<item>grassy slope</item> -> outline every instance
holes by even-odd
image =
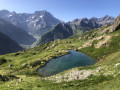
[[[120,38],[119,40],[120,34],[120,30],[110,34],[108,33],[106,33],[106,35],[110,35],[113,38],[110,40],[109,47],[102,46],[101,48],[97,49],[94,48],[93,45],[100,41],[93,41],[92,46],[82,49],[80,51],[84,52],[89,55],[96,59],[98,58],[101,59],[96,65],[87,67],[79,67],[79,70],[89,70],[87,69],[93,70],[99,67],[101,68],[99,72],[98,71],[99,75],[96,76],[92,75],[89,76],[88,79],[82,80],[77,80],[68,82],[54,83],[55,82],[45,80],[36,75],[35,71],[41,66],[45,64],[48,60],[68,53],[66,50],[71,49],[76,49],[83,45],[85,41],[87,41],[91,40],[90,37],[92,38],[100,36],[100,33],[98,36],[98,32],[103,29],[96,30],[89,32],[82,37],[83,38],[85,39],[79,40],[79,37],[75,36],[65,40],[57,40],[53,42],[46,44],[40,46],[35,48],[20,52],[16,53],[9,54],[0,56],[0,60],[2,60],[4,59],[8,61],[1,64],[3,65],[0,65],[0,73],[3,74],[9,75],[11,74],[16,76],[20,78],[21,79],[17,79],[10,81],[6,82],[0,85],[0,89],[6,90],[6,89],[10,90],[9,89],[13,90],[14,89],[31,89],[35,90],[42,89],[40,90],[47,89],[51,90],[56,89],[60,90],[63,89],[73,90],[82,89],[91,89],[89,90],[97,89],[102,90],[100,89],[108,90],[112,89],[116,90],[118,89],[119,90],[119,88],[120,78],[119,80],[120,74],[119,72],[120,68],[120,49],[119,51],[120,45],[119,46]],[[87,38],[86,36],[87,34]],[[103,56],[104,54],[104,58]]]
[[[78,40],[75,40],[75,41],[72,39],[68,39],[66,40],[56,40],[56,41],[41,45],[41,46],[31,49],[22,51],[21,52],[13,53],[5,55],[1,55],[0,57],[0,61],[4,61],[5,59],[5,62],[1,65],[0,66],[0,70],[1,74],[11,74],[18,75],[16,74],[27,75],[36,75],[36,73],[35,73],[38,68],[42,66],[49,60],[53,58],[60,57],[58,56],[64,55],[68,53],[68,49],[76,49],[78,46],[83,44],[83,41],[78,42]],[[68,42],[71,41],[72,43]]]
[[[81,49],[80,51],[84,52],[89,55],[97,59],[99,59],[103,58],[108,55],[115,52],[120,51],[120,42],[119,44],[120,38],[119,39],[120,36],[120,30],[117,31],[111,34],[105,34],[108,35],[112,38],[111,39],[109,43],[109,46],[108,47],[104,46],[103,46],[99,48],[94,48],[94,46],[98,41],[99,43],[99,40],[95,40],[92,42],[92,46],[85,48]]]
[[[9,90],[18,89],[31,89],[36,90],[40,89],[42,90],[46,89],[44,90],[50,89],[48,90],[59,89],[57,90],[66,89],[71,90],[84,89],[82,90],[87,89],[89,89],[94,90],[92,89],[97,89],[102,90],[100,89],[107,90],[113,90],[111,89],[116,90],[118,89],[119,90],[119,85],[120,81],[119,76],[120,65],[119,66],[115,68],[114,66],[113,68],[113,65],[120,62],[120,52],[115,52],[117,53],[111,54],[110,56],[106,57],[107,58],[103,61],[99,62],[96,66],[100,66],[101,65],[105,68],[107,69],[104,71],[108,72],[112,70],[113,72],[114,70],[114,74],[107,76],[99,75],[101,76],[93,76],[89,77],[89,80],[82,80],[74,81],[66,83],[67,82],[58,83],[54,83],[49,81],[41,80],[43,79],[36,76],[27,77],[23,75],[19,75],[18,77],[22,78],[22,81],[19,80],[19,79],[11,81],[5,83],[0,86],[1,89]],[[116,75],[114,78],[113,75]],[[111,55],[112,55],[112,59],[111,56]],[[112,62],[112,66],[111,64]]]

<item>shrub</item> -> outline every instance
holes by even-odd
[[[1,65],[7,62],[7,60],[3,58],[0,58],[0,65]]]

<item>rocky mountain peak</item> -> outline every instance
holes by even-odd
[[[93,17],[89,19],[88,18],[84,18],[76,19],[71,22],[68,23],[71,25],[72,29],[75,29],[73,30],[78,29],[83,31],[87,31],[95,28],[98,28],[104,25],[113,23],[115,19],[114,17],[106,15],[106,16],[99,18]]]
[[[108,24],[112,24],[114,22],[115,18],[111,16],[107,15],[98,19],[98,23],[102,25]]]
[[[0,17],[2,17],[10,12],[7,10],[0,10]]]
[[[114,20],[115,18],[111,16],[107,15],[103,17],[103,20]]]
[[[9,11],[4,9],[5,10],[0,10],[0,13],[9,13]]]
[[[28,13],[22,13],[10,12],[6,10],[1,10],[0,13],[0,18],[1,18],[15,25],[16,26],[21,28],[28,32],[30,34],[37,38],[38,36],[38,38],[40,37],[49,30],[55,25],[59,23],[61,21],[56,18],[50,13],[45,10],[41,11],[36,11],[33,13],[32,14]]]
[[[32,15],[39,16],[43,16],[47,15],[51,16],[53,15],[45,10],[42,11],[34,11],[36,12]]]

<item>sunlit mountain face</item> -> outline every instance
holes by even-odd
[[[61,21],[57,19],[50,13],[45,10],[41,11],[36,11],[36,12],[31,14],[29,13],[22,13],[10,12],[6,10],[1,10],[0,13],[0,18],[2,18],[7,21],[10,22],[15,25],[25,30],[30,34],[36,37],[41,37],[43,34],[49,30],[54,26],[60,22],[61,22]]]

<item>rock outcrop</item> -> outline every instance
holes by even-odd
[[[112,26],[111,31],[109,32],[113,32],[120,29],[120,14],[116,19]]]

